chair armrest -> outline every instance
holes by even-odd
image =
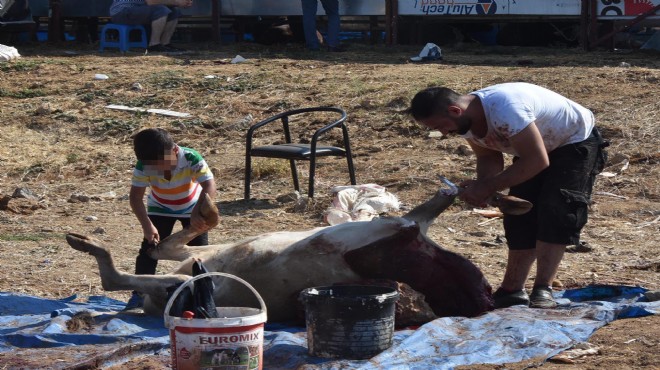
[[[313,135],[311,143],[311,147],[315,149],[318,138],[327,131],[335,127],[341,126],[343,131],[344,138],[347,138],[347,129],[344,123],[347,117],[346,112],[340,108],[332,107],[315,107],[311,108],[305,108],[292,110],[281,113],[261,121],[251,126],[248,130],[246,137],[246,147],[248,151],[251,149],[252,138],[256,130],[270,123],[278,120],[282,120],[283,128],[286,142],[289,143],[291,142],[288,117],[299,114],[314,112],[333,112],[341,114],[340,118],[334,122],[323,127],[317,130]]]
[[[347,116],[344,111],[340,110],[342,117],[336,121],[321,128],[315,131],[314,135],[313,133],[311,144],[312,148],[316,148],[316,143],[321,136],[330,130],[336,127],[341,127],[344,138],[346,138],[348,133],[345,123]]]

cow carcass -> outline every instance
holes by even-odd
[[[232,274],[250,283],[261,295],[267,306],[269,321],[286,321],[295,319],[298,293],[305,288],[377,279],[385,279],[406,284],[425,296],[425,300],[437,316],[458,316],[473,317],[492,309],[491,287],[479,269],[463,256],[443,249],[427,237],[426,233],[433,220],[452,203],[458,190],[452,186],[440,190],[430,199],[401,217],[376,218],[370,221],[352,222],[304,231],[271,232],[248,238],[234,243],[192,247],[184,245],[200,232],[185,228],[164,240],[150,254],[155,259],[183,261],[172,273],[163,275],[137,275],[121,272],[115,269],[110,252],[96,240],[77,234],[68,234],[66,239],[73,248],[93,255],[98,263],[103,288],[108,291],[136,290],[146,294],[144,309],[148,314],[161,314],[167,301],[167,288],[182,283],[191,277],[193,261],[201,261],[208,270]],[[229,282],[216,285],[215,303],[231,302],[231,306],[254,306],[255,296],[243,286]],[[218,223],[218,211],[209,199],[202,199],[201,213],[211,228]]]

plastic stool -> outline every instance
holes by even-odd
[[[118,48],[122,52],[126,52],[129,48],[134,47],[147,48],[148,46],[146,31],[143,25],[130,25],[109,23],[104,25],[101,31],[100,40],[100,49],[101,53],[105,48]],[[130,42],[130,32],[140,30],[140,41]],[[108,31],[115,30],[118,32],[118,40],[113,40],[108,38]]]

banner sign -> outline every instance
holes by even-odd
[[[549,16],[580,16],[582,0],[398,0],[400,15],[425,15],[474,16],[520,15]],[[660,0],[598,0],[597,12],[599,17],[633,17],[651,10],[655,6],[660,4]],[[656,18],[660,14],[656,13],[652,18]]]

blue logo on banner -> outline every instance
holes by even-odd
[[[478,0],[478,3],[476,7],[476,10],[479,15],[492,15],[496,13],[497,9],[497,3],[493,0]]]

